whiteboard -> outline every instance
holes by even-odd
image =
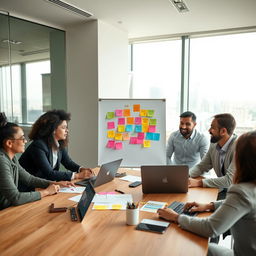
[[[166,165],[166,103],[165,99],[99,99],[99,110],[98,149],[98,164],[101,165],[101,164],[121,158],[123,159],[121,166],[126,167],[139,167],[142,165]],[[139,121],[143,121],[140,128]],[[130,108],[130,116],[128,111]],[[130,123],[134,120],[134,124]],[[126,118],[131,117],[130,120]],[[121,133],[122,138],[119,137]]]

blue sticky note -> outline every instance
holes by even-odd
[[[140,125],[135,125],[135,132],[142,132],[142,126]]]
[[[154,138],[154,133],[152,133],[148,132],[146,135],[146,140],[153,140]]]
[[[158,141],[160,140],[160,133],[154,133],[153,136],[153,140]]]
[[[126,125],[125,131],[128,132],[132,132],[133,128],[133,125]]]

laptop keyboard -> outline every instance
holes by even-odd
[[[181,202],[175,201],[169,205],[168,208],[172,209],[173,210],[179,214],[184,214],[189,216],[193,216],[197,215],[197,212],[193,212],[185,211],[185,212],[183,211],[184,207],[185,204]]]

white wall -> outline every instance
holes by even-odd
[[[129,96],[128,79],[128,34],[100,21],[92,21],[82,24],[70,26],[66,31],[67,71],[67,109],[71,114],[72,119],[69,125],[70,135],[69,152],[73,159],[79,163],[93,168],[98,162],[98,98],[126,98]]]

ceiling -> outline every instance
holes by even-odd
[[[64,1],[81,9],[89,12],[93,14],[93,19],[98,19],[121,29],[127,32],[129,39],[149,37],[156,37],[177,34],[187,34],[197,32],[227,29],[256,26],[256,0],[231,0],[227,1],[219,0],[184,0],[187,6],[190,11],[185,13],[179,13],[173,6],[169,0],[130,0],[126,1],[122,0],[64,0]],[[0,10],[4,10],[9,11],[10,15],[33,20],[48,25],[63,29],[67,28],[70,24],[85,22],[89,20],[58,7],[44,0],[0,0]]]

